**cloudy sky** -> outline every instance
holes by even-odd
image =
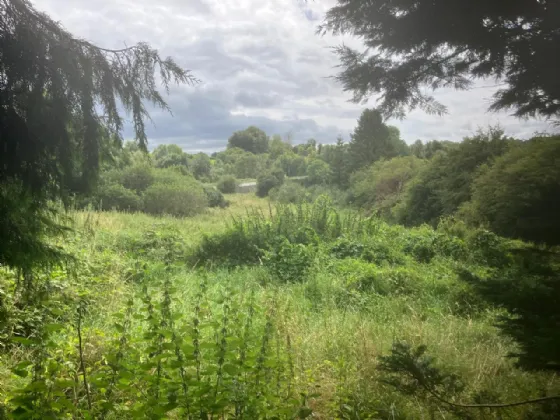
[[[339,134],[347,139],[365,105],[348,103],[349,96],[330,76],[336,74],[337,59],[328,48],[342,42],[359,47],[359,41],[349,38],[315,36],[315,29],[334,0],[181,0],[31,0],[37,8],[48,13],[73,33],[106,48],[119,48],[145,40],[166,56],[173,56],[180,65],[190,70],[202,82],[195,87],[174,87],[167,98],[174,116],[160,111],[152,111],[153,124],[149,126],[148,133],[151,148],[161,143],[177,143],[186,151],[213,151],[223,148],[232,132],[255,124],[270,135],[291,133],[296,144],[312,137],[323,143],[333,143]],[[416,140],[444,139],[457,140],[488,124],[500,124],[510,136],[527,137],[535,132],[550,129],[546,123],[535,121],[521,121],[504,114],[486,113],[494,89],[482,87],[466,92],[442,90],[434,96],[448,107],[449,113],[444,117],[430,116],[420,111],[411,112],[404,121],[388,121],[399,128],[403,139],[410,143]],[[495,84],[492,80],[478,84],[484,86]]]

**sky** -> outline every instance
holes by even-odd
[[[211,152],[225,148],[228,137],[234,132],[254,124],[269,134],[291,135],[294,145],[313,138],[322,143],[334,143],[340,134],[347,142],[363,108],[376,106],[374,98],[364,105],[348,102],[351,96],[331,77],[337,73],[338,60],[330,48],[342,43],[359,48],[361,41],[349,37],[319,36],[314,33],[324,14],[337,0],[31,0],[35,7],[47,13],[76,36],[89,40],[104,48],[120,48],[143,41],[158,49],[162,56],[172,56],[181,66],[190,70],[201,82],[195,86],[173,86],[166,99],[174,115],[160,110],[151,111],[152,123],[146,124],[150,148],[167,143],[179,144],[186,152]],[[505,113],[488,113],[487,109],[493,93],[495,81],[477,81],[476,88],[469,91],[439,90],[433,96],[448,108],[448,114],[443,117],[428,115],[419,110],[409,113],[404,120],[389,120],[388,123],[399,128],[403,139],[409,144],[418,139],[427,141],[434,139],[458,141],[485,126],[498,124],[510,135],[520,138],[527,138],[537,131],[550,131],[551,127],[543,121],[517,119]],[[128,124],[124,133],[125,138],[134,136]]]

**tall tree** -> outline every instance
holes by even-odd
[[[336,145],[323,145],[319,154],[319,157],[329,164],[332,172],[332,182],[336,185],[343,188],[348,186],[349,177],[348,148],[348,144],[345,144],[342,137],[338,135]]]
[[[349,150],[351,170],[354,171],[371,164],[376,161],[382,158],[389,158],[398,155],[398,150],[400,145],[394,135],[396,133],[390,130],[388,126],[384,124],[381,113],[374,109],[365,109],[358,120],[358,124],[351,136],[351,140],[349,144]]]
[[[268,137],[264,131],[255,126],[251,126],[244,130],[234,132],[232,136],[228,139],[228,148],[240,148],[246,151],[257,154],[269,152],[269,141]]]
[[[166,90],[173,83],[192,83],[196,80],[170,58],[162,59],[156,50],[144,43],[120,50],[108,50],[73,36],[59,24],[37,10],[26,0],[0,0],[0,132],[3,145],[0,157],[0,190],[3,202],[0,208],[0,264],[19,267],[29,266],[38,261],[49,261],[55,251],[40,240],[44,231],[56,227],[47,211],[50,200],[64,198],[71,189],[86,189],[94,183],[99,166],[100,144],[105,138],[120,138],[123,122],[118,106],[119,101],[132,116],[137,142],[142,149],[146,149],[147,141],[144,122],[147,117],[146,102],[168,110],[166,102],[156,88],[155,72]]]
[[[329,10],[323,23],[318,29],[318,33],[351,34],[363,39],[366,49],[363,53],[344,45],[335,49],[340,58],[342,70],[337,77],[346,91],[352,92],[354,101],[360,102],[375,94],[380,95],[380,109],[384,116],[403,116],[406,111],[418,107],[432,113],[445,113],[445,107],[434,100],[423,88],[436,89],[447,86],[462,90],[470,88],[475,79],[492,77],[503,81],[502,87],[498,90],[490,107],[491,110],[513,109],[519,117],[540,115],[549,118],[558,118],[560,114],[560,83],[557,76],[560,71],[558,48],[560,44],[560,3],[556,0],[468,0],[338,0],[338,4]]]

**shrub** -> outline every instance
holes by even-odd
[[[413,256],[416,261],[422,263],[430,263],[432,259],[436,256],[435,235],[418,235],[410,238],[408,242],[404,248],[404,252],[408,254]]]
[[[158,215],[167,214],[175,216],[193,216],[202,212],[208,206],[208,200],[204,191],[201,185],[194,182],[175,183],[165,184],[157,183],[149,187],[144,194],[144,208],[147,213]]]
[[[260,197],[265,197],[269,194],[270,190],[283,184],[284,180],[284,173],[279,169],[260,175],[257,179],[257,188],[256,195]]]
[[[481,166],[493,160],[507,151],[511,145],[515,143],[512,139],[505,137],[503,131],[491,127],[487,132],[479,132],[471,138],[466,138],[456,146],[437,153],[430,161],[407,186],[406,193],[395,214],[397,221],[406,225],[419,225],[426,223],[436,226],[440,217],[454,214],[462,204],[468,202],[471,197],[471,187]]]
[[[123,170],[120,175],[120,183],[127,189],[136,191],[138,193],[145,191],[155,180],[154,173],[154,169],[147,163],[138,163]]]
[[[313,185],[306,188],[309,195],[308,201],[312,202],[322,195],[326,195],[330,197],[333,203],[338,206],[343,206],[348,204],[349,200],[349,193],[337,187],[330,185]]]
[[[204,187],[204,191],[207,197],[208,202],[208,206],[212,208],[215,207],[225,208],[230,204],[225,198],[221,192],[213,187]]]
[[[192,183],[196,183],[194,177],[187,171],[186,173],[184,167],[172,166],[173,167],[155,169],[153,172],[154,176],[154,183],[164,184],[181,183],[189,182]]]
[[[419,289],[421,283],[421,279],[414,271],[404,268],[385,268],[381,269],[372,264],[353,258],[349,258],[336,263],[335,270],[344,280],[345,285],[348,290],[353,290],[364,293],[371,292],[381,295],[400,294],[410,294]]]
[[[306,279],[313,261],[314,251],[313,247],[299,243],[293,244],[284,238],[280,243],[275,246],[272,250],[264,253],[263,261],[265,265],[273,275],[275,277],[284,282],[301,282]]]
[[[560,284],[556,262],[557,256],[541,250],[528,248],[520,251],[514,263],[504,269],[494,271],[489,278],[482,278],[467,269],[460,270],[460,278],[475,289],[479,299],[507,310],[500,316],[498,326],[502,332],[515,340],[518,345],[517,351],[509,354],[517,358],[519,367],[531,370],[546,370],[560,372],[560,336],[558,329],[560,314],[558,299],[560,295]]]
[[[219,191],[225,194],[228,193],[234,193],[236,192],[237,184],[235,177],[234,177],[230,175],[227,175],[223,177],[217,182],[217,187]]]
[[[278,202],[283,204],[298,203],[302,203],[308,201],[308,195],[307,191],[301,184],[294,182],[288,182],[280,186],[272,189],[269,194],[271,199]]]
[[[509,252],[508,241],[487,230],[482,229],[478,229],[468,235],[466,242],[470,252],[470,257],[475,263],[488,265],[492,267],[503,267],[510,264],[512,261],[512,257]]]
[[[257,211],[250,214],[246,218],[234,219],[232,224],[225,232],[210,236],[204,236],[201,244],[192,256],[193,263],[217,262],[232,265],[257,263],[265,251],[273,250],[279,239],[285,238],[291,243],[297,243],[316,246],[322,240],[328,241],[335,240],[343,234],[361,236],[374,234],[378,228],[377,220],[351,215],[342,217],[325,196],[321,197],[312,205],[304,204],[288,206],[277,206],[270,218]]]
[[[371,210],[390,220],[394,220],[394,208],[402,201],[407,183],[416,176],[425,164],[425,161],[412,156],[407,156],[403,157],[398,157],[385,161],[379,161],[370,166],[358,172],[351,177],[351,188],[354,204],[361,207]]]
[[[114,210],[112,209],[123,211],[138,211],[142,209],[142,199],[135,192],[130,190],[119,184],[110,184],[101,186],[95,196],[96,205],[103,210]]]
[[[560,136],[545,138],[535,138],[517,146],[496,160],[494,164],[485,166],[474,182],[472,201],[462,211],[466,217],[476,224],[482,224],[501,235],[551,245],[560,245],[560,239],[560,166]]]
[[[330,250],[331,254],[337,258],[341,259],[348,258],[360,258],[365,250],[365,247],[363,243],[352,240],[345,237],[342,237],[335,242],[332,246]]]

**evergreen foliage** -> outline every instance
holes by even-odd
[[[557,81],[559,63],[549,58],[555,56],[560,40],[560,34],[557,29],[560,18],[560,4],[555,1],[498,1],[426,0],[412,2],[408,0],[376,0],[365,2],[361,0],[338,0],[336,5],[329,10],[323,23],[318,29],[318,33],[350,34],[363,39],[366,49],[363,53],[345,45],[335,48],[341,62],[342,71],[336,77],[347,91],[351,91],[356,102],[365,101],[372,95],[380,95],[380,109],[384,116],[402,116],[409,110],[419,107],[431,113],[442,114],[447,110],[422,88],[436,89],[446,87],[464,90],[472,87],[474,80],[491,77],[503,81],[490,106],[491,110],[512,109],[517,117],[541,115],[547,118],[557,118],[560,112],[560,92]]]
[[[43,248],[41,230],[53,228],[53,219],[45,216],[44,210],[50,200],[67,197],[69,191],[89,189],[93,184],[99,167],[101,144],[119,138],[124,123],[118,111],[118,101],[132,115],[137,143],[145,150],[147,143],[144,121],[148,116],[145,105],[146,101],[166,110],[168,106],[156,88],[156,71],[166,90],[173,83],[191,83],[196,80],[170,58],[162,59],[156,50],[144,43],[120,50],[108,50],[81,39],[77,39],[46,15],[37,11],[27,0],[3,0],[0,4],[1,23],[0,28],[0,73],[2,77],[0,88],[0,115],[3,149],[0,159],[0,184],[18,184],[22,194],[32,201],[27,208],[29,217],[34,217],[46,226],[26,236],[36,249]],[[16,244],[21,237],[14,228],[4,229],[0,247]],[[21,215],[12,213],[9,206],[3,206],[0,220],[12,226]],[[0,264],[17,265],[18,259],[1,259]],[[5,258],[12,253],[2,250],[0,255]]]
[[[381,115],[377,110],[369,109],[365,109],[359,118],[357,126],[351,136],[351,140],[349,144],[349,153],[350,157],[351,171],[355,171],[376,161],[384,157],[389,158],[397,155],[396,147],[388,127],[384,123]]]

